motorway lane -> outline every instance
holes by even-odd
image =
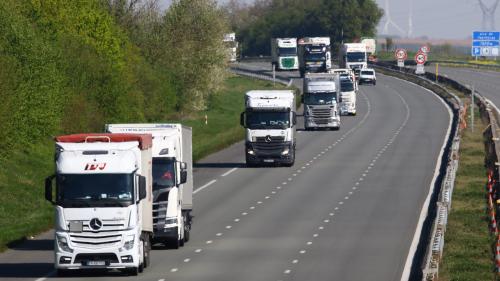
[[[331,280],[332,276],[342,276],[341,280],[360,280],[354,278],[356,272],[367,274],[362,268],[380,269],[363,276],[374,276],[373,280],[397,280],[408,251],[423,200],[426,196],[449,119],[447,111],[437,98],[422,89],[391,78],[380,76],[378,87],[362,87],[358,117],[344,117],[341,131],[301,132],[298,136],[297,162],[293,168],[247,168],[243,166],[243,145],[240,143],[209,157],[199,164],[195,176],[198,189],[200,171],[204,171],[204,184],[217,180],[195,195],[195,221],[192,240],[179,250],[156,249],[152,254],[153,265],[140,277],[145,280],[274,280],[289,278],[297,280]],[[4,265],[9,262],[16,267],[20,267],[18,261],[29,252],[18,252],[6,261],[5,254],[0,256],[0,264]],[[50,262],[52,255],[49,249],[33,260],[43,263]],[[388,258],[367,260],[365,255],[359,254],[367,250],[373,255]],[[405,172],[410,179],[402,188],[400,175]],[[365,247],[368,241],[387,247]],[[410,163],[411,170],[401,169]],[[14,276],[0,273],[0,277]],[[339,252],[334,247],[345,248]],[[363,186],[370,179],[369,187]],[[26,277],[41,277],[33,274]],[[396,226],[398,231],[390,231]],[[389,267],[394,271],[387,273]],[[371,233],[368,237],[362,233]]]
[[[500,107],[500,72],[491,70],[474,69],[470,68],[447,67],[439,66],[439,74],[446,76],[459,82],[465,85],[471,86],[474,85],[475,89],[482,95],[490,100],[498,107]],[[435,73],[435,65],[426,66],[426,71],[433,73]]]

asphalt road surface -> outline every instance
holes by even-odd
[[[206,280],[222,281],[289,280],[379,280],[383,281],[400,280],[413,239],[421,211],[435,173],[437,162],[449,128],[451,113],[442,101],[433,94],[415,85],[379,74],[377,86],[362,86],[358,101],[358,116],[343,116],[340,131],[298,131],[296,162],[292,168],[247,168],[244,164],[244,146],[241,142],[208,157],[197,164],[195,169],[194,222],[190,240],[182,249],[174,250],[159,248],[152,251],[152,265],[137,277],[126,277],[117,272],[80,273],[60,280],[86,280],[90,277],[101,280],[114,279],[125,280],[177,280],[181,281]],[[47,280],[55,278],[52,266],[52,233],[48,232],[0,255],[0,280]],[[255,63],[241,66],[262,70],[262,65]],[[278,73],[283,77],[298,77],[297,73]],[[300,78],[294,78],[294,84],[300,86]]]

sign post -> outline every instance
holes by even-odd
[[[397,49],[395,52],[395,59],[396,57],[398,67],[402,68],[403,66],[404,68],[404,63],[407,58],[407,51],[404,49]],[[401,69],[400,70],[401,72]]]
[[[427,60],[427,55],[424,53],[420,51],[415,55],[415,61],[417,65],[415,72],[415,74],[425,74],[425,72],[424,65]]]

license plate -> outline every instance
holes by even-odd
[[[264,162],[269,163],[274,163],[274,159],[265,159]]]
[[[104,261],[87,261],[87,266],[105,266],[106,264],[106,262]]]

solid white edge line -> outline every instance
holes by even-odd
[[[442,162],[442,159],[446,145],[450,136],[453,120],[453,114],[449,106],[442,98],[432,91],[419,85],[409,81],[404,80],[399,78],[386,75],[386,76],[408,83],[412,84],[425,90],[431,93],[444,105],[448,112],[450,119],[449,124],[444,142],[439,155],[433,179],[429,187],[428,193],[421,210],[419,219],[408,254],[406,260],[402,275],[400,280],[403,281],[409,280],[412,265],[413,261],[421,235],[422,230],[424,221],[427,216],[431,197],[433,192],[433,188],[437,179]]]
[[[236,168],[233,168],[230,170],[221,175],[223,177],[224,177],[230,174],[238,169],[239,168],[234,167]]]
[[[206,184],[193,191],[193,195],[199,192],[208,187],[217,181],[218,180],[213,179],[215,180],[212,180]]]

